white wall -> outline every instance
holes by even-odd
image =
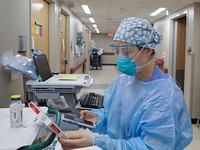
[[[70,67],[73,67],[74,66],[84,58],[85,58],[85,55],[86,51],[87,50],[83,49],[82,54],[82,56],[80,56],[74,55],[75,51],[75,48],[77,40],[77,32],[81,31],[82,32],[83,32],[84,37],[84,41],[86,41],[85,37],[86,35],[86,29],[88,29],[84,26],[83,26],[82,22],[72,15],[70,15],[70,46],[69,44],[71,52],[70,55]]]
[[[165,68],[169,68],[169,63],[168,65],[169,59],[169,49],[170,51],[169,43],[169,39],[170,37],[168,36],[170,32],[170,23],[169,18],[165,18],[160,21],[157,21],[154,25],[155,28],[161,33],[163,37],[162,42],[161,44],[157,45],[156,50],[156,56],[154,57],[158,58],[157,57],[161,58],[163,53],[165,53],[164,63],[165,61],[164,66]]]
[[[191,103],[192,115],[195,117],[199,117],[200,115],[200,99],[199,101],[200,95],[200,91],[199,93],[200,87],[200,66],[199,68],[200,60],[200,23],[200,4],[196,4],[195,6],[194,4],[194,23],[191,29],[192,33],[191,32],[193,39],[191,42],[192,44],[192,55],[187,56],[191,58],[191,65],[186,67],[193,69],[193,75],[192,72],[187,72],[190,73],[191,75],[191,88],[194,90],[192,91],[191,91],[190,95],[187,95],[191,97]],[[187,79],[187,78],[185,79],[186,81]],[[189,78],[190,76],[187,77]],[[186,85],[187,87],[187,82]],[[188,32],[190,32],[189,30]],[[193,56],[195,57],[192,57]]]
[[[19,45],[18,42],[18,37],[19,35],[26,36],[27,38],[27,53],[29,56],[30,50],[30,38],[30,26],[31,28],[30,19],[30,0],[19,0],[15,1],[11,0],[5,0],[2,2],[1,0],[0,9],[0,53],[1,53],[9,49],[13,49],[13,54],[17,54]],[[10,96],[13,94],[19,94],[24,95],[23,90],[23,84],[22,77],[21,77],[17,80],[11,82],[9,79],[9,73],[4,70],[1,64],[0,65],[0,95],[0,107],[6,107],[9,105],[10,101]]]
[[[192,118],[196,118],[200,116],[200,103],[199,99],[200,95],[199,88],[200,90],[200,68],[199,70],[200,59],[198,59],[200,56],[200,40],[199,42],[200,36],[200,4],[196,3],[183,9],[177,12],[170,16],[155,22],[154,26],[159,30],[164,37],[164,38],[161,44],[157,47],[158,55],[162,56],[162,52],[166,52],[165,66],[169,69],[169,73],[172,73],[172,45],[173,41],[172,36],[173,32],[172,27],[172,20],[175,19],[180,16],[185,14],[186,16],[186,51],[188,47],[189,42],[192,48],[192,53],[190,53],[186,52],[185,61],[185,69],[184,90],[184,94],[188,108],[192,117]]]
[[[49,4],[49,61],[50,67],[52,72],[60,72],[60,39],[60,15],[60,8],[61,2],[58,0],[59,1],[53,0],[56,2]]]

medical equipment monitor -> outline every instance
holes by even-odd
[[[33,56],[34,61],[38,74],[41,78],[43,82],[44,81],[50,78],[51,76],[52,78],[52,75],[49,64],[47,58],[45,54],[41,54],[43,55],[37,55]]]

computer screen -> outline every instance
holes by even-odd
[[[43,55],[37,55],[33,56],[34,61],[38,74],[41,78],[43,82],[44,81],[50,78],[51,76],[52,78],[52,75],[49,64],[47,58],[45,54],[41,54]]]

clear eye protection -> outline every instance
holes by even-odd
[[[119,56],[130,57],[131,55],[131,51],[130,46],[133,46],[131,45],[121,45],[117,46],[113,44],[112,45],[111,43],[110,48],[111,46],[115,54],[115,56]]]
[[[128,57],[130,58],[132,53],[132,50],[130,46],[139,46],[143,48],[140,50],[140,51],[134,58],[138,56],[140,54],[147,44],[151,44],[153,42],[146,42],[148,43],[143,43],[135,45],[133,44],[124,44],[120,45],[110,44],[109,47],[111,47],[113,50],[115,54],[115,56],[119,56]]]

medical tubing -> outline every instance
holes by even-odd
[[[56,134],[52,132],[48,139],[44,141],[43,142],[38,144],[34,144],[29,146],[19,148],[18,150],[37,150],[45,148],[51,144],[54,140],[56,136]],[[60,114],[58,110],[52,109],[49,108],[48,111],[49,114],[54,114],[56,115],[56,119],[55,124],[59,126],[60,126],[61,118]]]

